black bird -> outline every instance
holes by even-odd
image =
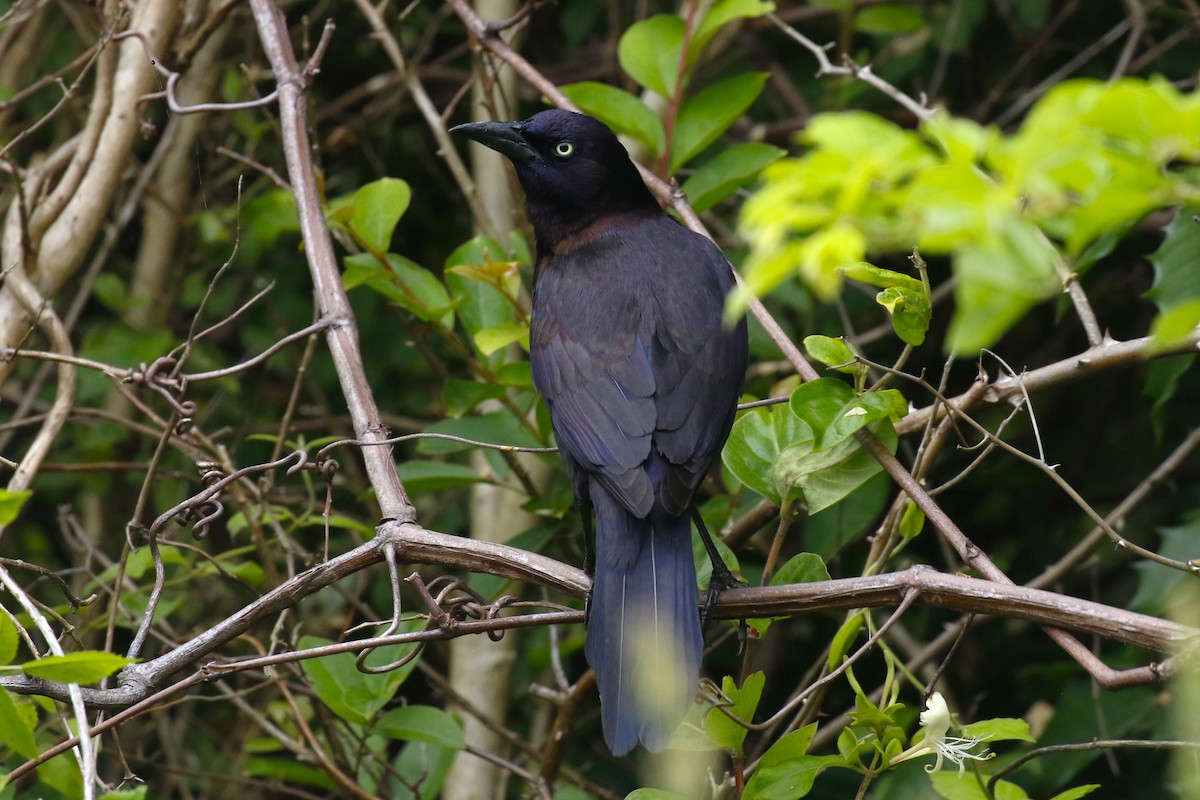
[[[582,114],[550,109],[523,121],[471,123],[451,129],[504,154],[515,164],[537,245],[530,351],[534,384],[548,406],[555,435],[587,530],[593,509],[596,521],[596,549],[585,651],[598,681],[605,741],[616,756],[629,752],[639,741],[651,751],[661,751],[695,695],[703,646],[691,536],[691,519],[698,521],[714,562],[715,589],[734,583],[710,542],[695,507],[695,491],[729,436],[748,358],[745,320],[732,327],[723,324],[724,299],[733,285],[732,269],[721,250],[708,239],[681,226],[661,209],[616,136],[603,123]]]

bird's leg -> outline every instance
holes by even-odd
[[[592,508],[590,502],[579,502],[578,507],[580,512],[584,537],[583,542],[584,555],[583,568],[590,582],[594,577],[595,571],[595,560],[592,518]],[[585,594],[585,628],[590,615],[592,589],[590,584]]]
[[[712,570],[703,610],[701,614],[702,624],[707,624],[712,607],[720,593],[727,589],[740,587],[748,585],[737,579],[724,562],[697,508],[693,507],[691,512],[693,520],[696,524],[712,564]]]

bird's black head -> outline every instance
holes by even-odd
[[[541,112],[524,121],[471,123],[454,127],[450,131],[468,136],[510,158],[526,195],[526,204],[541,251],[552,252],[579,245],[608,226],[661,211],[623,146],[606,125],[586,115],[556,109]]]

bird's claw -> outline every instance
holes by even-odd
[[[721,593],[728,589],[747,587],[747,583],[736,578],[724,563],[715,564],[706,593],[704,606],[701,615],[701,626],[707,626],[713,606]]]

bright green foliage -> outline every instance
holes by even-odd
[[[907,131],[864,111],[823,114],[812,119],[801,140],[809,149],[802,157],[779,161],[764,170],[764,186],[744,205],[740,227],[753,246],[746,268],[747,291],[761,296],[797,272],[817,296],[829,300],[839,292],[843,274],[868,279],[869,270],[857,264],[867,255],[921,248],[927,254],[949,256],[957,279],[956,304],[946,348],[967,355],[995,341],[1034,304],[1054,294],[1062,286],[1056,270],[1083,270],[1120,234],[1152,209],[1200,198],[1196,175],[1175,168],[1176,161],[1200,159],[1200,93],[1182,94],[1166,82],[1125,79],[1114,84],[1080,80],[1059,84],[1037,103],[1019,131],[1011,136],[939,112],[924,123],[920,132]],[[886,289],[878,299],[892,314],[898,336],[910,344],[920,344],[928,323],[928,297],[914,285],[885,284],[867,280]],[[733,311],[743,308],[745,295],[733,300]],[[1188,305],[1188,319],[1200,312]],[[1170,329],[1186,328],[1186,319]]]
[[[393,230],[409,204],[411,197],[411,190],[405,181],[395,178],[382,178],[359,188],[352,196],[332,201],[327,211],[327,215],[331,222],[343,225],[367,251],[377,256],[381,256],[389,251]]]
[[[39,753],[34,735],[37,719],[36,711],[33,705],[27,701],[19,699],[0,686],[0,747],[6,748],[25,758],[33,758]]]
[[[16,492],[0,489],[0,526],[6,525],[15,520],[22,507],[32,494],[30,490]]]

